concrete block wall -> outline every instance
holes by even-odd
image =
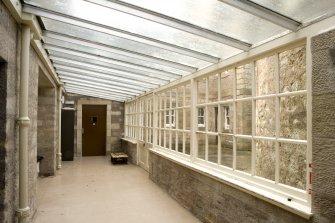
[[[128,162],[133,164],[136,165],[137,165],[137,143],[135,142],[131,142],[127,140],[121,139],[121,144],[122,152],[125,152],[128,156]]]
[[[312,38],[312,151],[313,179],[312,186],[313,190],[312,209],[315,214],[314,222],[326,223],[335,222],[335,54],[335,29],[321,34]]]
[[[38,118],[37,141],[38,142],[37,149],[37,155],[45,157],[40,163],[40,170],[39,174],[43,176],[55,175],[56,171],[56,149],[57,141],[56,133],[58,133],[56,123],[56,99],[55,101],[56,93],[55,88],[38,88]]]
[[[117,152],[122,150],[121,147],[121,138],[124,137],[124,103],[118,102],[114,101],[116,102],[112,102],[111,115],[111,128],[112,128],[110,140],[111,146],[111,152]]]

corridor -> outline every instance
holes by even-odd
[[[142,169],[134,165],[112,165],[109,160],[104,157],[85,157],[75,161],[63,162],[63,167],[55,177],[39,178],[37,191],[38,207],[33,223],[103,223],[107,222],[124,223],[134,222],[139,223],[145,222],[146,223],[154,222],[167,223],[193,223],[200,222],[185,209],[182,207],[165,192],[151,181],[148,177],[148,173]]]

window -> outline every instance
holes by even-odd
[[[175,127],[175,110],[167,110],[165,116],[165,127]]]
[[[205,127],[205,109],[203,108],[198,108],[198,127]]]
[[[225,116],[224,115],[225,119],[224,126],[225,130],[229,130],[230,128],[230,107],[228,106],[224,106],[224,110]]]

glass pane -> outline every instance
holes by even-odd
[[[171,127],[172,129],[176,129],[176,110],[170,110],[170,117]]]
[[[176,108],[176,90],[172,90],[171,93],[171,108]]]
[[[329,12],[334,11],[335,7],[335,1],[323,0],[314,1],[316,0],[291,1],[265,0],[252,0],[255,2],[280,13],[292,18],[298,21],[306,22],[311,19],[319,17]]]
[[[206,130],[205,127],[206,124],[205,121],[206,108],[204,107],[200,107],[202,108],[198,108],[197,111],[198,115],[197,113],[198,117],[197,115],[198,123],[198,131],[204,131]]]
[[[233,133],[234,119],[233,104],[224,104],[226,105],[221,105],[221,132],[228,133]]]
[[[233,162],[233,137],[231,136],[225,135],[221,135],[221,165],[223,165],[232,168]]]
[[[302,90],[306,90],[306,50],[305,45],[294,49],[288,50],[279,54],[280,70],[280,92],[288,92]]]
[[[216,106],[208,106],[207,109],[208,127],[208,131],[213,132],[218,132],[218,107]]]
[[[242,101],[236,103],[236,113],[237,117],[236,130],[237,134],[251,135],[252,131],[252,102],[250,101]]]
[[[185,106],[190,106],[191,100],[191,89],[190,84],[186,84],[188,85],[185,85]]]
[[[231,99],[233,99],[233,81],[235,73],[235,69],[231,69],[227,71],[224,71],[221,75],[221,101]]]
[[[218,162],[218,136],[208,135],[208,161],[216,163]]]
[[[291,96],[289,97],[281,97],[280,100],[280,137],[295,139],[306,139],[307,118],[306,109],[306,96]]]
[[[198,149],[198,158],[203,159],[205,159],[205,153],[206,135],[201,133],[197,133],[197,137]]]
[[[307,165],[306,160],[306,153],[307,149],[306,145],[291,144],[285,143],[280,143],[279,152],[280,150],[280,177],[279,182],[290,186],[305,190],[306,188],[306,169]]]
[[[204,78],[197,81],[197,103],[200,104],[206,103],[206,78]]]
[[[252,96],[252,65],[250,64],[245,64],[247,65],[240,66],[236,68],[236,97],[239,98],[243,98]]]
[[[165,121],[164,123],[165,119],[165,112],[163,111],[161,112],[160,113],[160,128],[165,128]]]
[[[275,79],[276,81],[275,74],[275,56],[271,56],[256,61],[255,64],[255,79],[256,91],[256,95],[263,95],[274,94],[276,91],[276,86]]]
[[[163,93],[164,94],[160,94],[160,109],[165,109],[165,94]]]
[[[215,74],[217,75],[213,75],[209,76],[208,83],[208,102],[214,102],[218,101],[218,90],[219,78],[219,74]]]
[[[181,152],[182,154],[183,150],[183,133],[181,132],[177,132],[178,138],[178,152]]]
[[[191,114],[190,109],[184,109],[186,122],[185,121],[186,125],[185,128],[186,130],[190,130],[191,120],[191,116],[190,118]]]
[[[177,113],[178,117],[178,124],[177,122],[178,126],[178,129],[183,129],[183,109],[179,109],[177,110],[178,114]]]
[[[176,136],[177,132],[171,131],[171,143],[170,141],[171,145],[171,149],[173,150],[176,150],[176,139],[177,141]]]
[[[252,143],[250,139],[246,139],[238,138],[236,140],[237,145],[236,146],[236,169],[244,172],[251,173],[251,168],[252,148]]]
[[[171,104],[169,103],[171,102],[170,99],[170,91],[169,91],[165,93],[165,108],[168,108],[166,109],[170,108]]]
[[[165,147],[169,149],[170,149],[170,144],[171,140],[170,136],[171,138],[170,133],[170,131],[165,131],[165,143],[166,141]]]
[[[184,86],[180,86],[177,90],[178,96],[178,105],[176,106],[181,107],[185,106],[183,104],[184,91],[183,93],[184,89]]]
[[[191,155],[190,154],[190,133],[184,133],[185,135],[185,154]]]
[[[256,135],[274,137],[276,134],[276,113],[275,98],[271,98],[267,99],[261,100],[256,100]]]
[[[256,143],[256,156],[255,169],[255,173],[257,176],[265,178],[271,180],[275,181],[275,159],[276,161],[275,152],[275,142],[269,141],[257,140]]]
[[[164,137],[164,132],[162,129],[160,132],[160,146],[163,147],[165,146]]]

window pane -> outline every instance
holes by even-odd
[[[224,104],[226,105],[221,105],[221,132],[226,133],[233,133],[233,129],[234,123],[233,125],[234,119],[233,104]]]
[[[178,107],[181,107],[185,106],[183,104],[184,91],[183,93],[184,89],[184,86],[180,86],[177,90],[178,96]]]
[[[176,108],[176,90],[172,90],[171,93],[171,108]]]
[[[165,108],[170,108],[170,101],[171,103],[170,98],[170,91],[169,91],[165,93]]]
[[[236,130],[237,134],[251,135],[252,125],[251,127],[252,121],[252,102],[250,101],[243,101],[241,102],[237,102],[236,105],[236,111],[237,117]]]
[[[217,75],[213,75],[209,76],[208,83],[208,101],[210,102],[214,102],[218,101],[218,86],[219,78],[219,74],[215,74]]]
[[[207,109],[208,125],[208,131],[213,132],[217,132],[218,130],[217,126],[218,124],[218,107],[216,106],[208,106]]]
[[[271,180],[275,181],[275,159],[276,161],[275,154],[275,142],[270,141],[258,140],[256,142],[256,155],[255,170],[255,174],[258,176]]]
[[[184,133],[185,135],[185,154],[191,155],[190,154],[190,133]]]
[[[256,135],[274,137],[276,134],[276,115],[275,98],[271,98],[267,99],[261,100],[256,100]]]
[[[280,70],[280,92],[286,92],[302,90],[306,90],[306,49],[304,45],[303,47],[299,47],[294,49],[288,50],[279,54]]]
[[[307,150],[306,145],[291,144],[285,143],[280,143],[279,152],[280,150],[280,177],[279,182],[287,185],[295,187],[301,189],[306,189],[306,152]]]
[[[307,123],[306,125],[307,120],[306,111],[306,96],[292,96],[288,97],[281,97],[280,100],[280,137],[295,139],[306,139],[306,129]]]
[[[236,169],[244,172],[251,173],[251,167],[252,147],[252,143],[250,139],[237,138],[236,141],[237,145],[236,148]]]
[[[198,149],[198,158],[203,159],[205,159],[205,146],[206,142],[205,137],[206,135],[201,133],[197,133],[197,137]]]
[[[205,131],[205,107],[202,107],[197,109],[198,117],[198,130],[201,131]]]
[[[225,135],[221,135],[221,165],[223,165],[232,168],[233,162],[233,137],[231,136]]]
[[[187,127],[184,129],[189,130],[190,130],[191,121],[190,120],[191,116],[190,118],[191,114],[190,109],[184,109],[185,113],[186,125],[185,127]]]
[[[164,124],[165,116],[165,112],[163,111],[161,112],[160,113],[160,126],[161,128],[165,128],[165,122]]]
[[[165,138],[166,143],[165,147],[169,149],[170,149],[170,144],[171,140],[170,136],[171,138],[170,133],[172,132],[169,131],[165,131],[165,135],[166,133]]]
[[[208,135],[208,161],[216,163],[218,162],[218,136],[212,135]]]
[[[191,101],[191,89],[190,84],[187,84],[185,87],[185,106],[189,106]]]
[[[231,69],[227,71],[224,71],[221,75],[221,101],[231,99],[233,99],[233,81],[235,70],[236,69]]]
[[[178,129],[183,129],[183,109],[178,109],[177,111],[178,115],[177,113],[178,117]]]
[[[160,109],[164,109],[165,107],[165,95],[164,94],[160,94],[159,99],[160,97]]]
[[[236,96],[237,98],[241,98],[250,97],[252,94],[252,68],[251,64],[245,64],[247,65],[240,66],[236,68]]]
[[[276,92],[275,75],[275,56],[271,56],[256,61],[255,64],[255,79],[256,91],[256,95],[264,95],[273,94]]]
[[[197,82],[197,102],[198,104],[202,104],[206,102],[206,78],[202,78],[204,79],[199,79]]]
[[[176,150],[176,136],[177,132],[171,131],[171,143],[170,141],[171,145],[171,149],[173,150]]]
[[[178,152],[181,152],[182,154],[183,150],[183,133],[181,132],[177,132],[178,140]]]

